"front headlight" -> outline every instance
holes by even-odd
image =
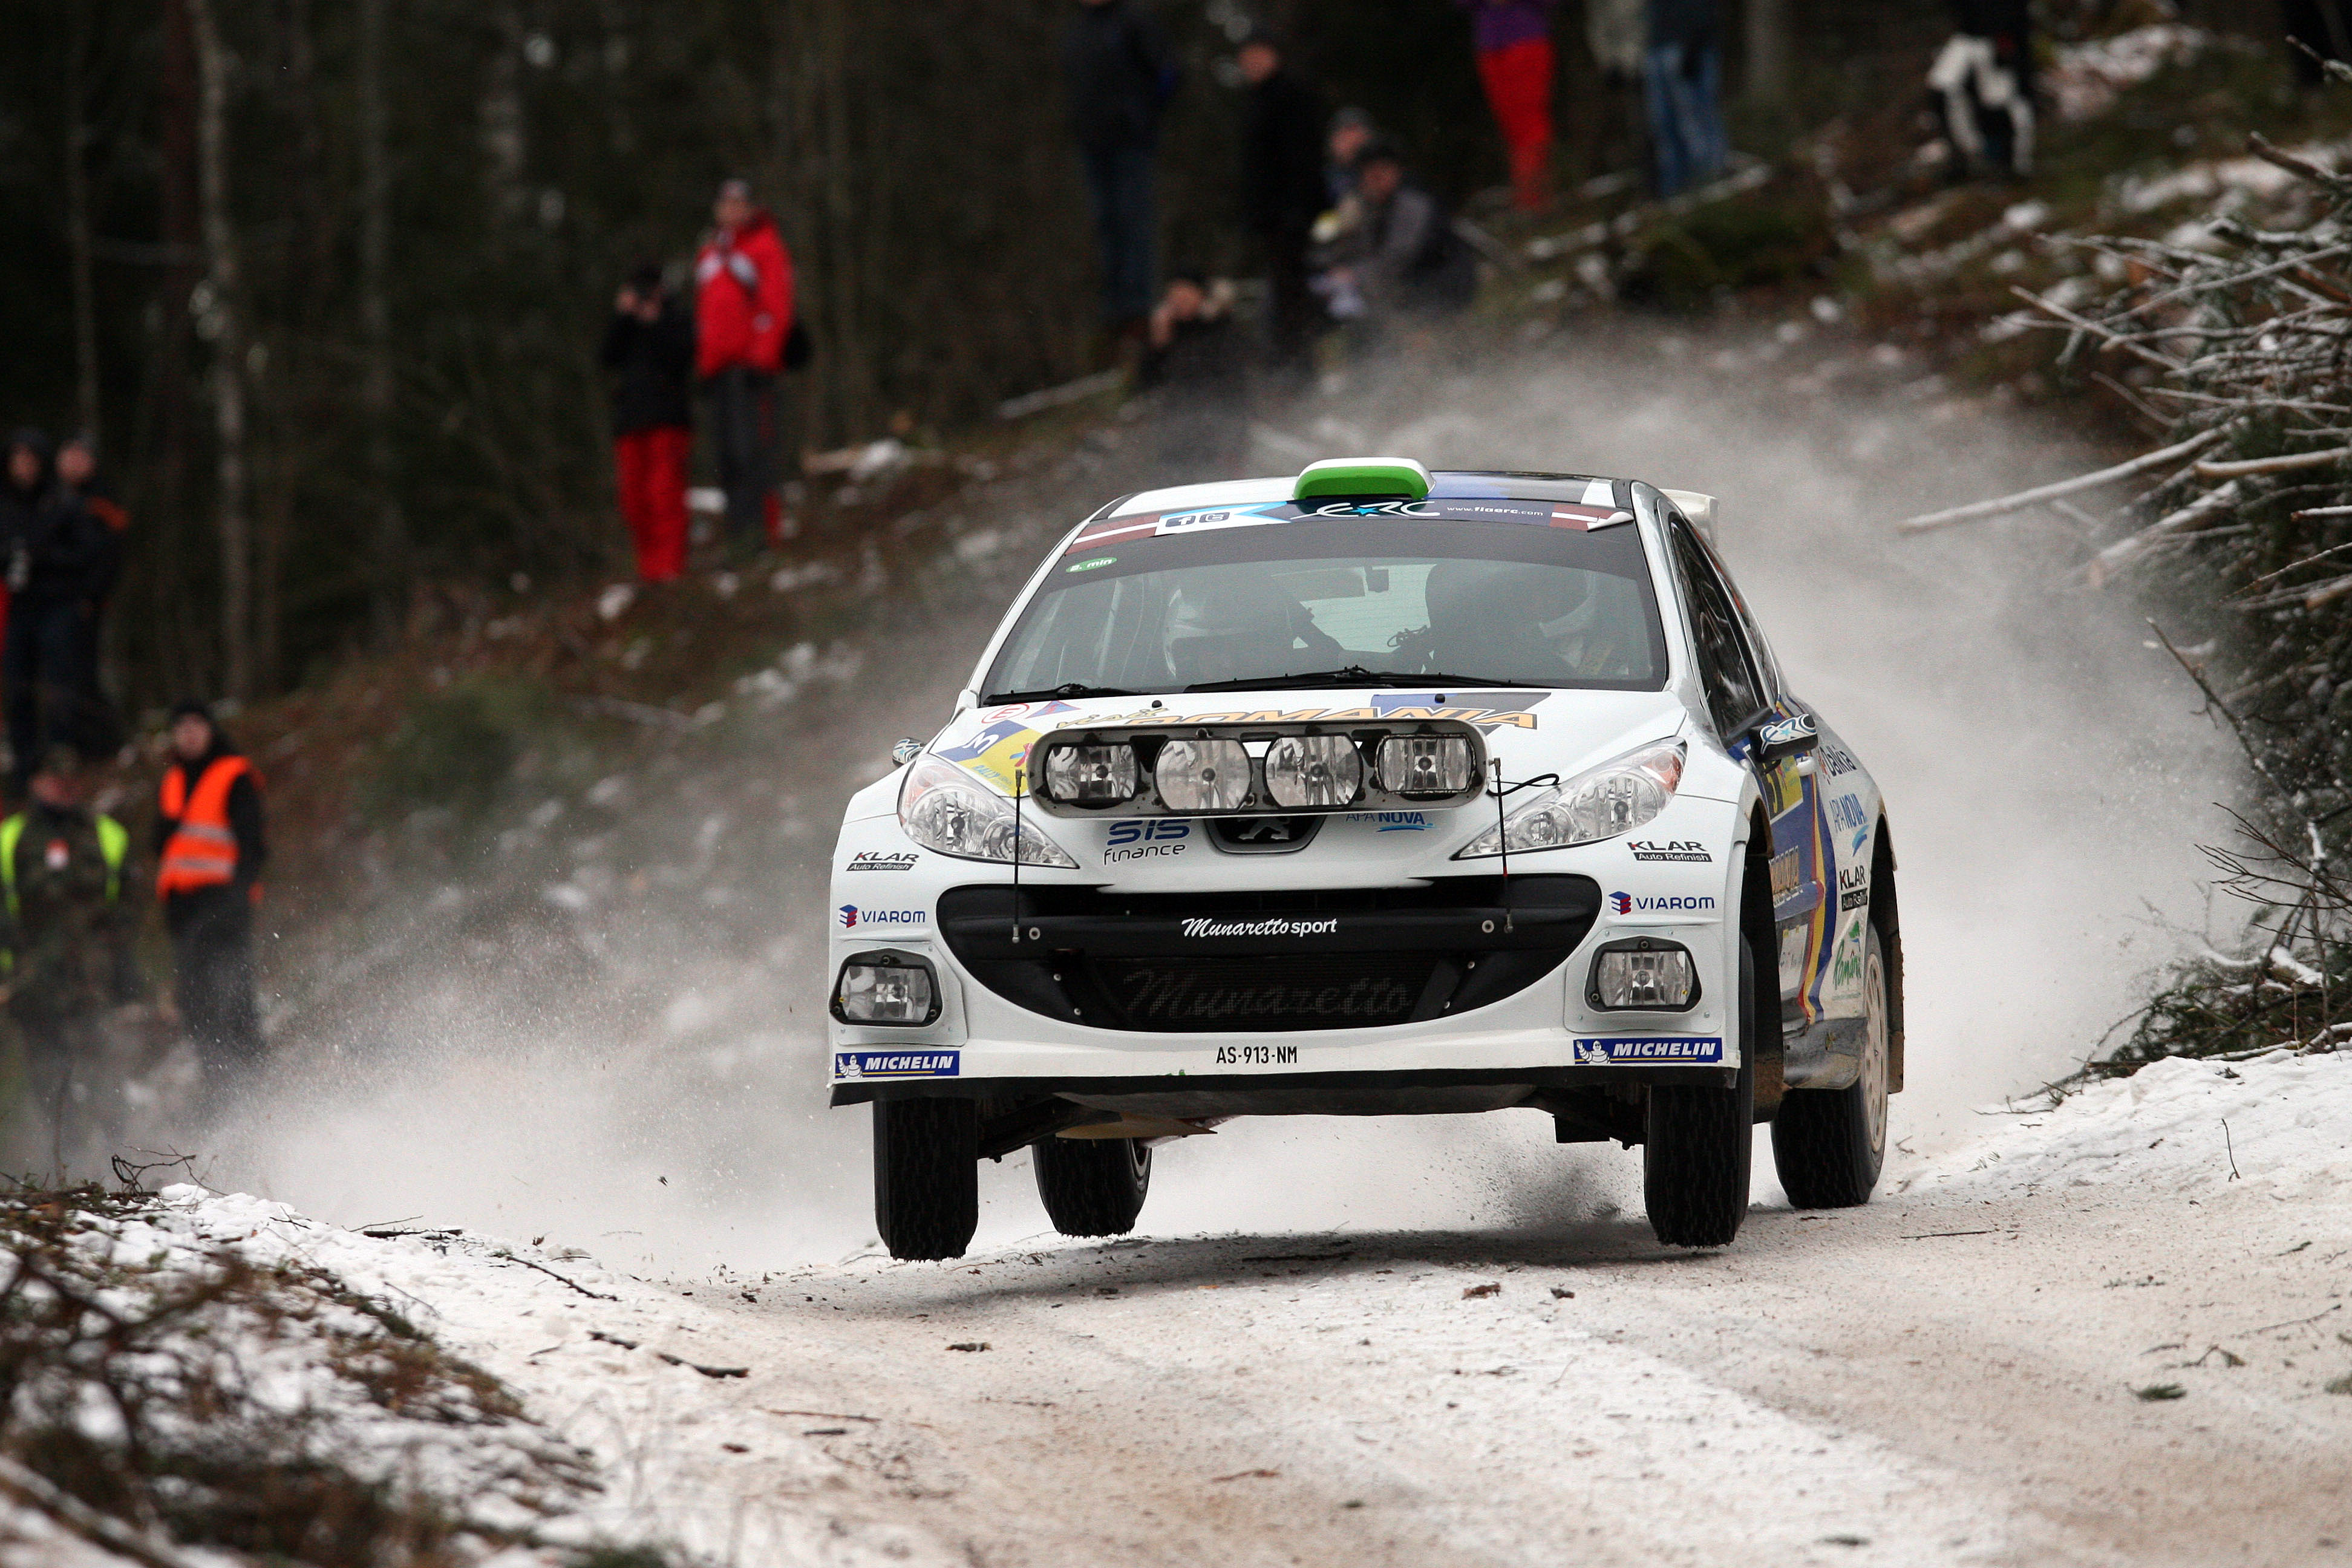
[[[1577,846],[1604,840],[1643,826],[1663,811],[1677,789],[1686,751],[1683,742],[1654,742],[1540,793],[1456,853],[1454,859],[1498,857],[1507,849],[1515,854]]]
[[[903,830],[918,845],[945,856],[1012,864],[1016,819],[1012,803],[959,768],[934,756],[924,755],[910,767],[901,790],[898,815]],[[1077,863],[1025,818],[1018,823],[1020,863],[1076,870]]]

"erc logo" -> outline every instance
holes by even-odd
[[[919,926],[928,924],[928,912],[921,910],[865,910],[854,905],[845,905],[839,910],[838,916],[843,930],[855,930],[864,926]]]

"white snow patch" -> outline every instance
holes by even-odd
[[[1963,1188],[1990,1196],[2021,1194],[2039,1188],[2123,1184],[2142,1192],[2203,1197],[2235,1189],[2339,1205],[2352,1220],[2352,1053],[2301,1055],[2283,1050],[2241,1063],[2174,1058],[2149,1065],[2129,1078],[2095,1083],[2046,1111],[2019,1114],[2002,1129],[1939,1160],[1904,1184],[1907,1189]]]

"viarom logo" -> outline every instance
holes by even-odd
[[[928,912],[923,910],[863,910],[854,905],[845,905],[839,910],[838,917],[844,930],[855,930],[862,926],[919,926],[928,924]]]
[[[1615,914],[1623,915],[1637,912],[1698,912],[1714,910],[1717,907],[1716,899],[1710,896],[1637,896],[1616,890],[1608,895],[1610,908]]]

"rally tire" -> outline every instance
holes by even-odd
[[[1795,1208],[1811,1209],[1857,1206],[1868,1203],[1882,1171],[1886,1143],[1891,1012],[1887,968],[1875,923],[1866,926],[1864,981],[1865,1024],[1861,1067],[1854,1083],[1841,1089],[1792,1090],[1786,1093],[1771,1129],[1774,1158],[1780,1183]]]
[[[876,1221],[879,1237],[894,1258],[939,1259],[963,1257],[978,1224],[978,1118],[976,1102],[966,1099],[921,1098],[876,1102],[872,1110]]]
[[[1070,1237],[1125,1236],[1134,1228],[1150,1187],[1152,1151],[1142,1141],[1123,1139],[1069,1139],[1047,1137],[1034,1147],[1033,1158],[1039,1194],[1056,1231]]]
[[[1645,1205],[1654,1231],[1661,1244],[1693,1247],[1727,1246],[1734,1240],[1748,1211],[1755,1104],[1753,1003],[1739,1009],[1740,1065],[1734,1086],[1657,1085],[1648,1089],[1643,1152]],[[1755,973],[1751,942],[1741,942],[1741,996],[1752,996]]]

